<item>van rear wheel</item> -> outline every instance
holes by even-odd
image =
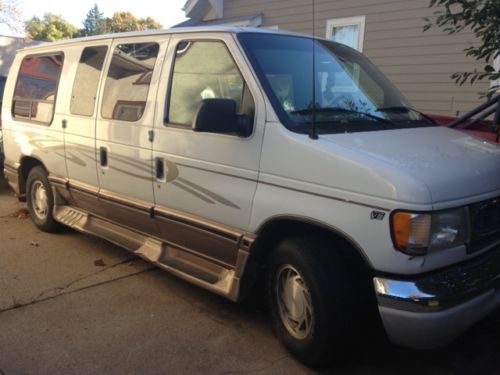
[[[59,227],[59,223],[55,221],[53,217],[54,199],[51,187],[47,177],[47,173],[43,167],[38,166],[31,169],[28,176],[27,183],[27,207],[33,222],[40,230],[48,232],[55,232]]]
[[[352,295],[352,285],[346,263],[341,255],[321,241],[298,237],[283,240],[273,252],[269,266],[268,285],[268,295],[272,312],[273,325],[278,338],[295,357],[308,366],[319,367],[342,358],[348,349],[354,334],[352,328],[355,320],[353,316],[355,299]]]

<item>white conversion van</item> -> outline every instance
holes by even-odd
[[[361,53],[340,44],[296,34],[243,28],[189,28],[170,31],[119,34],[64,41],[19,50],[6,83],[2,112],[6,176],[21,200],[25,198],[34,224],[44,231],[54,231],[60,224],[109,240],[188,281],[234,301],[242,299],[256,281],[265,279],[276,333],[287,348],[307,365],[319,365],[341,355],[347,343],[356,339],[372,311],[379,315],[389,338],[397,344],[418,348],[443,346],[500,305],[500,146],[435,124],[410,106],[398,91]]]

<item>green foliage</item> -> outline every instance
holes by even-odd
[[[84,29],[80,30],[80,35],[84,36],[88,36],[104,34],[109,32],[110,30],[107,23],[103,13],[100,12],[97,3],[88,12],[85,19],[83,22]]]
[[[152,18],[150,17],[138,19],[133,14],[129,12],[115,12],[112,17],[108,22],[109,27],[111,32],[122,32],[142,30],[153,29],[157,29],[162,28],[160,24]]]
[[[130,12],[125,12],[115,12],[111,18],[110,27],[112,32],[123,32],[140,30],[139,20]]]
[[[83,28],[79,30],[61,17],[50,13],[45,14],[43,18],[33,17],[25,23],[25,30],[33,40],[50,41],[81,36],[85,36],[100,35],[100,34],[132,31],[158,29],[163,26],[151,17],[141,18],[137,18],[130,12],[115,12],[111,18],[105,18],[96,3],[88,12],[83,22]],[[12,0],[0,0],[0,21],[3,20],[3,4]]]
[[[141,30],[154,30],[161,29],[162,27],[162,25],[158,22],[154,20],[154,19],[150,17],[146,17],[139,20],[139,24],[142,26]]]
[[[466,55],[474,58],[478,61],[484,62],[485,66],[483,71],[475,70],[471,72],[459,72],[453,73],[451,77],[459,84],[462,85],[467,82],[473,83],[482,80],[487,79],[492,82],[500,79],[500,72],[495,70],[493,63],[494,59],[500,58],[500,0],[430,0],[429,8],[439,8],[434,12],[435,18],[432,19],[426,18],[427,23],[424,28],[424,32],[434,26],[438,27],[448,34],[455,34],[465,30],[471,30],[474,34],[479,43],[472,44],[465,48]],[[487,95],[491,96],[500,86],[495,85],[488,91]]]
[[[33,40],[48,41],[54,41],[62,39],[72,38],[77,32],[76,27],[71,24],[60,16],[49,13],[45,13],[43,18],[33,17],[25,23],[25,30]]]

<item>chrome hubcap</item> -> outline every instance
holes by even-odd
[[[48,199],[47,192],[42,182],[36,180],[33,184],[31,191],[31,197],[32,207],[34,212],[38,219],[42,219],[42,220],[46,218],[48,214]]]
[[[305,339],[311,332],[313,325],[313,309],[310,294],[304,280],[298,271],[290,265],[284,265],[278,270],[276,280],[275,291],[278,308],[281,320],[289,333],[296,339]]]

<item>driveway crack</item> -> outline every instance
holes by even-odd
[[[64,287],[51,289],[54,290],[62,290],[62,292],[52,295],[45,297],[42,296],[47,293],[49,291],[44,291],[31,301],[20,303],[13,298],[13,305],[6,308],[0,310],[0,314],[6,312],[17,309],[36,304],[42,302],[57,298],[58,297],[71,294],[88,289],[101,286],[110,283],[117,281],[123,280],[143,273],[152,271],[156,269],[155,267],[151,267],[131,274],[129,274],[119,277],[79,288],[65,292],[63,291],[68,289],[68,287],[81,280],[96,274],[105,270],[100,270],[92,274],[73,281],[68,284]],[[120,264],[116,264],[107,268],[107,269],[115,267]],[[122,264],[127,262],[121,262]]]
[[[133,261],[137,259],[128,259],[117,263],[100,269],[99,270],[81,277],[74,280],[70,282],[63,286],[52,288],[49,290],[42,291],[33,301],[36,301],[42,298],[46,293],[52,292],[58,294],[69,288],[73,285],[79,282],[87,279],[104,272],[108,270],[112,269],[124,264],[125,264]]]

